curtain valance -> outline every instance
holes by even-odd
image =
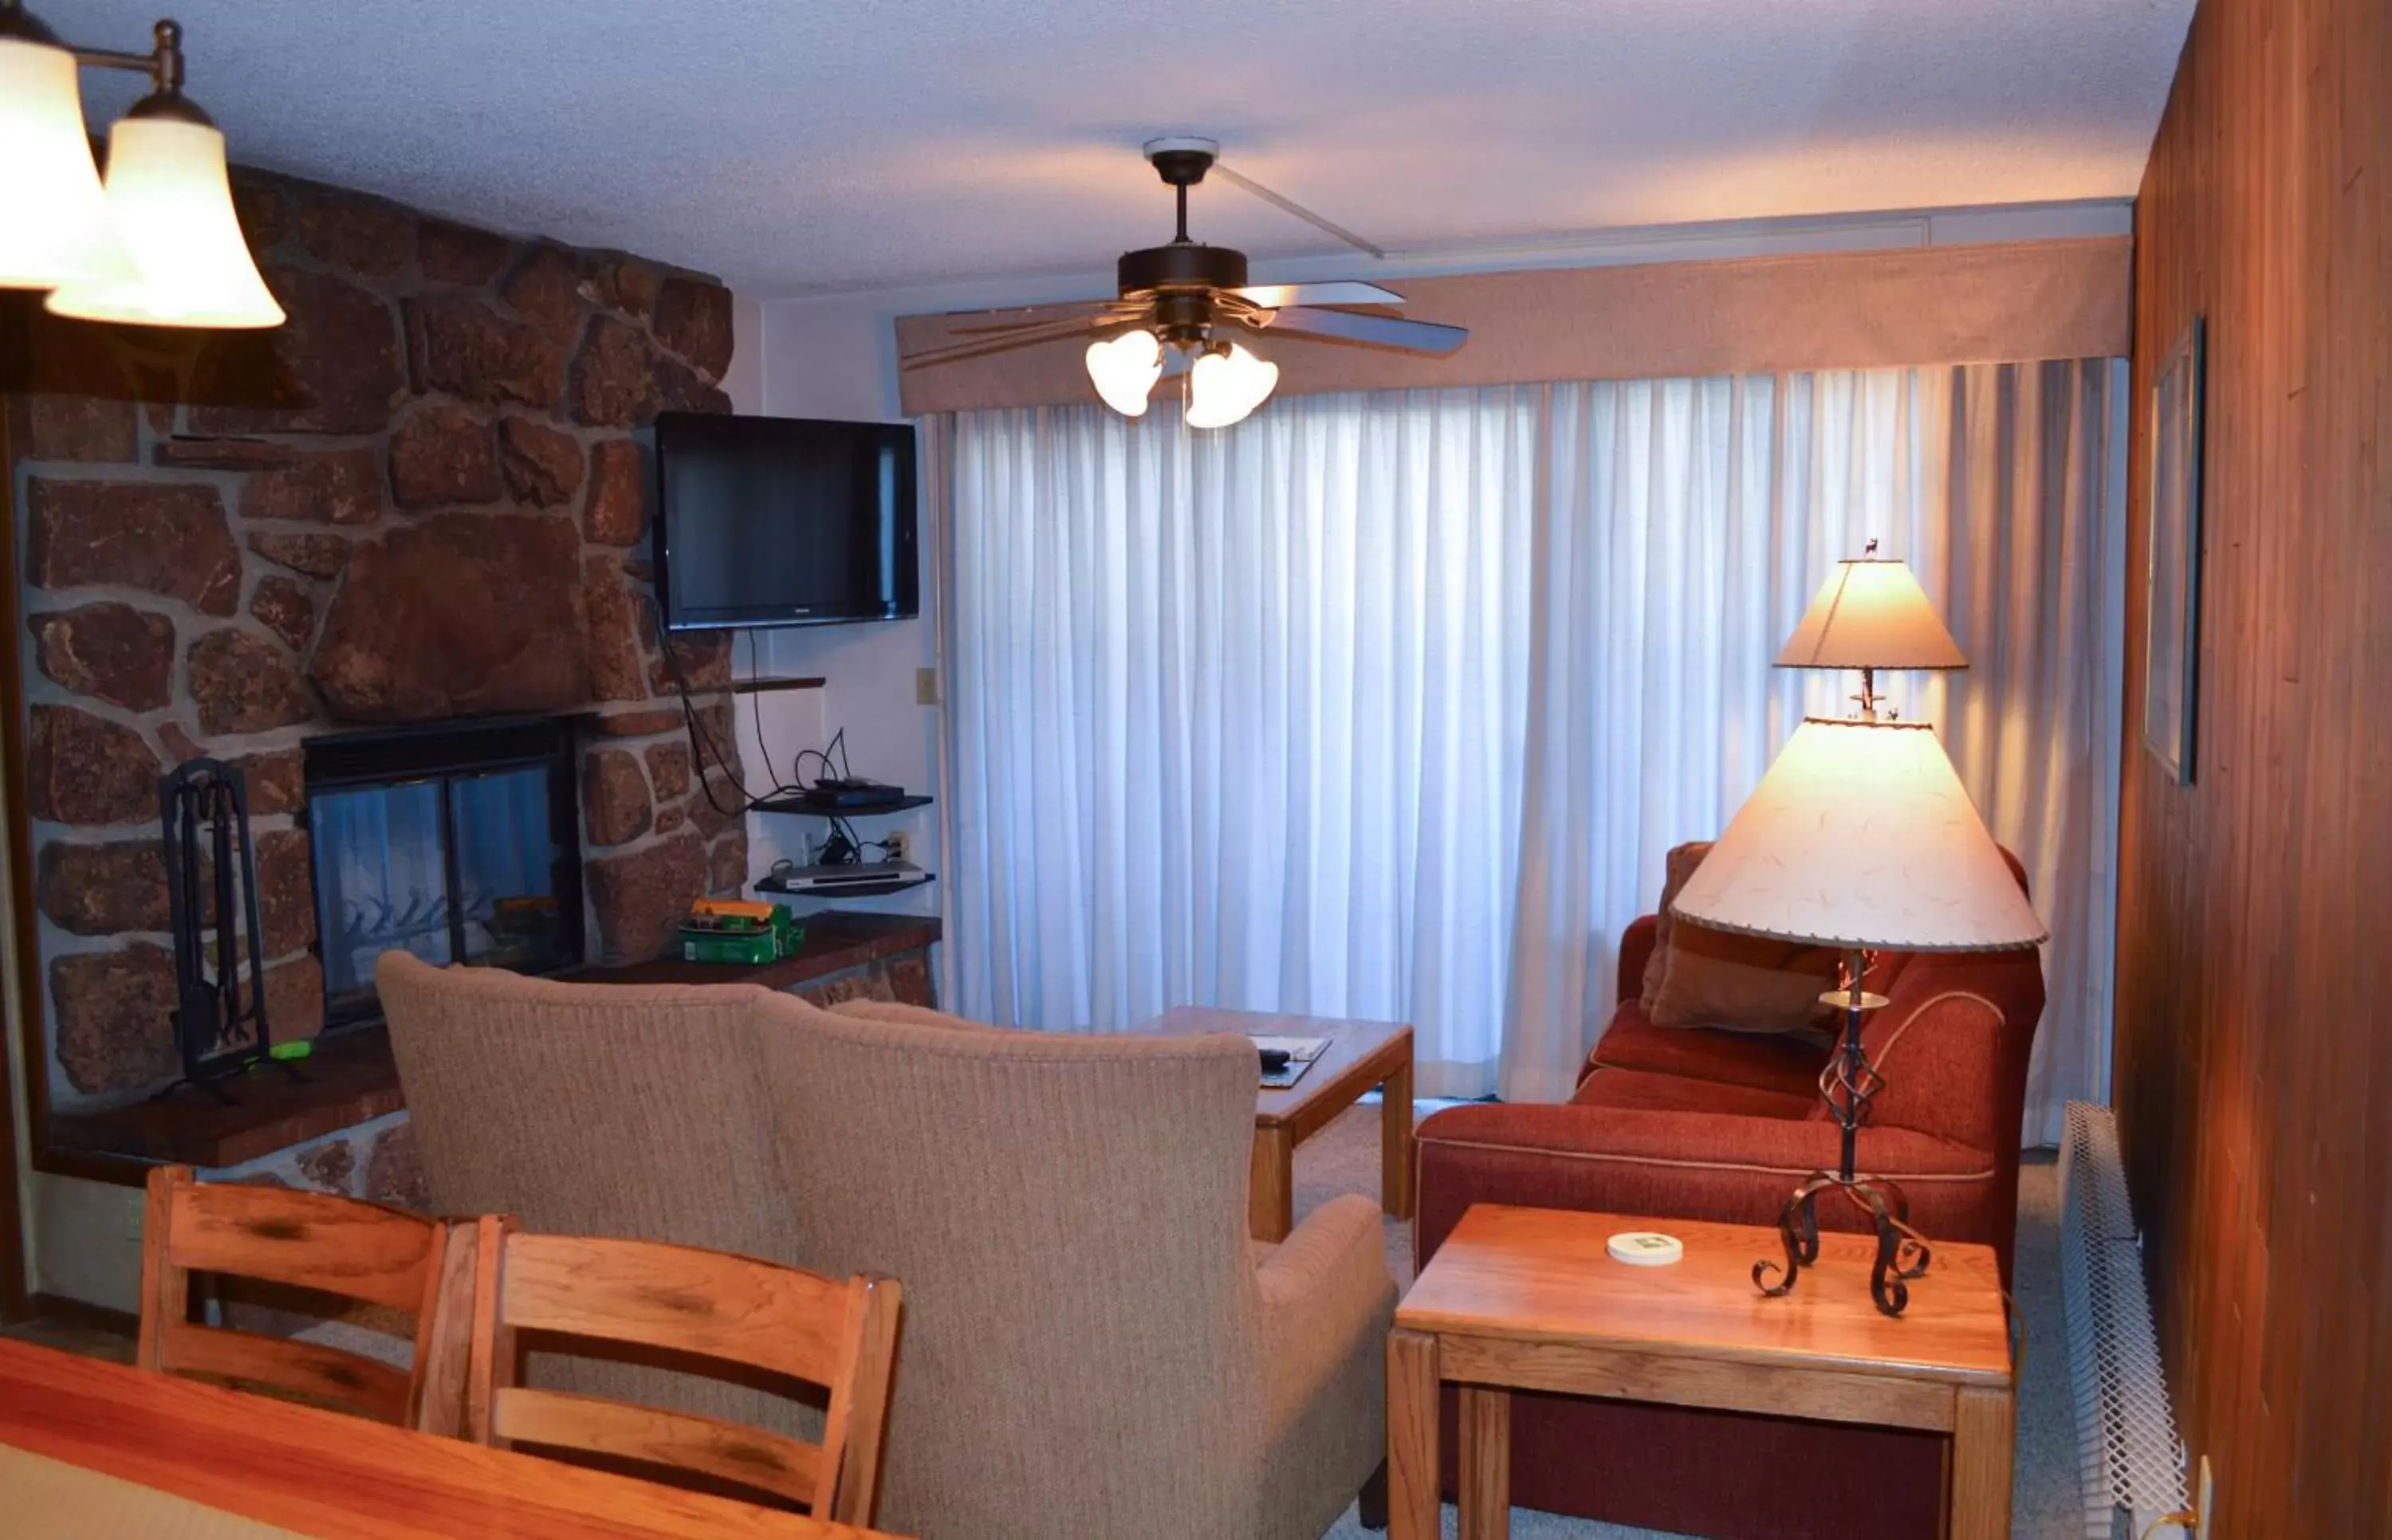
[[[1297,343],[1267,349],[1282,369],[1277,395],[1617,379],[1661,379],[1827,369],[1858,369],[2125,356],[2130,340],[2131,240],[2115,238],[1400,278],[1408,315],[1469,328],[1471,341],[1446,359],[1338,344]],[[1093,403],[1079,341],[1065,341],[905,373],[902,399],[908,414]],[[960,339],[957,327],[1051,314],[1050,306],[1008,311],[904,317],[896,323],[899,361]]]

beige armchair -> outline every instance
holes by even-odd
[[[1384,1457],[1384,1343],[1395,1300],[1375,1204],[1356,1196],[1327,1203],[1276,1249],[1247,1240],[1246,1191],[1256,1079],[1253,1049],[1243,1038],[1112,1038],[965,1030],[904,1019],[829,1013],[775,994],[757,999],[763,1056],[781,1113],[781,1147],[811,1265],[893,1275],[906,1289],[878,1524],[925,1540],[1318,1540]]]

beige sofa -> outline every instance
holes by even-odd
[[[831,1013],[745,986],[659,990],[555,984],[389,957],[377,972],[435,1203],[444,1211],[514,1211],[536,1228],[646,1235],[843,1272],[883,1271],[906,1287],[877,1525],[930,1540],[1317,1540],[1384,1456],[1383,1345],[1394,1301],[1375,1203],[1357,1196],[1326,1203],[1278,1248],[1254,1248],[1244,1233],[1255,1070],[1244,1040],[1079,1037],[981,1029],[934,1013]],[[775,1426],[750,1405],[681,1404]]]
[[[1332,1199],[1274,1249],[1247,1241],[1246,1185],[1255,1091],[1254,1054],[1242,1037],[1126,1038],[956,1029],[891,1013],[826,1013],[780,994],[761,1001],[764,1057],[782,1097],[784,1153],[814,1264],[884,1271],[904,1281],[907,1302],[883,1474],[880,1523],[930,1540],[1318,1539],[1370,1477],[1384,1456],[1384,1342],[1395,1301],[1376,1203],[1358,1196]]]

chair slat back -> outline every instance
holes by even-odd
[[[161,1166],[148,1177],[143,1236],[143,1298],[136,1363],[156,1372],[202,1376],[284,1393],[383,1421],[454,1431],[462,1397],[442,1404],[426,1399],[422,1373],[439,1328],[433,1306],[449,1227],[436,1220],[344,1197],[258,1185],[198,1183],[188,1167]],[[195,1273],[231,1276],[311,1289],[416,1315],[415,1372],[404,1373],[371,1358],[320,1345],[200,1324],[190,1319],[190,1279]]]
[[[894,1280],[861,1276],[840,1280],[747,1257],[648,1241],[526,1234],[504,1217],[489,1216],[477,1225],[474,1323],[465,1404],[469,1435],[484,1443],[517,1442],[629,1458],[735,1482],[809,1507],[817,1516],[867,1525],[874,1498],[902,1291]],[[516,1386],[515,1334],[525,1329],[630,1345],[769,1371],[827,1388],[829,1402],[820,1446],[717,1419]]]
[[[576,1394],[510,1386],[493,1399],[493,1433],[501,1440],[590,1451],[699,1472],[715,1478],[766,1490],[793,1502],[812,1505],[820,1482],[822,1448],[800,1440],[714,1418]]]

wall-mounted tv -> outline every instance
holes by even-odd
[[[909,425],[667,412],[656,421],[657,516],[654,533],[655,580],[670,630],[800,626],[912,617],[918,614],[916,431]]]

